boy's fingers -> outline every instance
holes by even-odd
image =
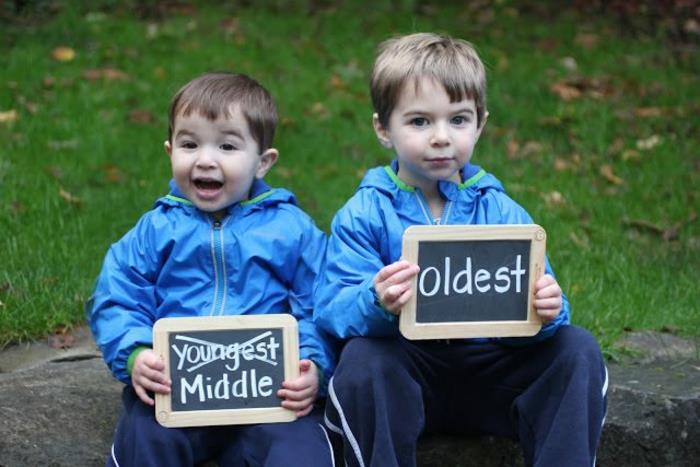
[[[136,385],[135,384],[134,389],[137,395],[141,401],[150,406],[154,406],[154,401],[148,395],[143,387]]]
[[[285,400],[282,402],[282,406],[287,409],[297,411],[303,410],[306,408],[311,406],[313,399],[311,398],[307,398],[301,401],[295,401]]]
[[[386,280],[397,272],[412,265],[407,261],[401,260],[384,267],[377,273],[376,277],[376,281],[381,282]]]
[[[278,391],[278,397],[284,398],[286,400],[299,401],[314,396],[312,395],[316,392],[315,388],[309,387],[300,390],[296,390],[282,389]]]
[[[307,415],[313,409],[313,405],[309,405],[307,408],[296,412],[296,417],[299,418],[300,418]]]
[[[552,297],[554,298],[539,299],[535,300],[535,307],[538,309],[557,309],[561,307],[561,299],[558,297]]]

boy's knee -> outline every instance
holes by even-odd
[[[348,391],[357,394],[366,393],[369,398],[375,391],[374,390],[378,384],[383,386],[397,382],[402,381],[403,367],[400,360],[394,353],[398,347],[397,340],[362,338],[355,338],[345,346],[333,378],[333,384],[334,388],[344,393]]]

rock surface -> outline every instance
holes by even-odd
[[[104,464],[120,408],[121,385],[110,376],[87,332],[74,347],[66,351],[50,349],[43,343],[15,347],[0,353],[0,466],[96,466]],[[681,466],[696,466],[700,457],[700,362],[697,342],[651,333],[641,333],[629,337],[623,344],[635,353],[634,361],[610,365],[609,411],[598,455],[598,466],[608,467]],[[523,466],[522,457],[516,442],[494,438],[465,439],[458,437],[439,436],[422,439],[419,448],[419,465],[426,467],[449,466],[489,466],[500,467]]]

